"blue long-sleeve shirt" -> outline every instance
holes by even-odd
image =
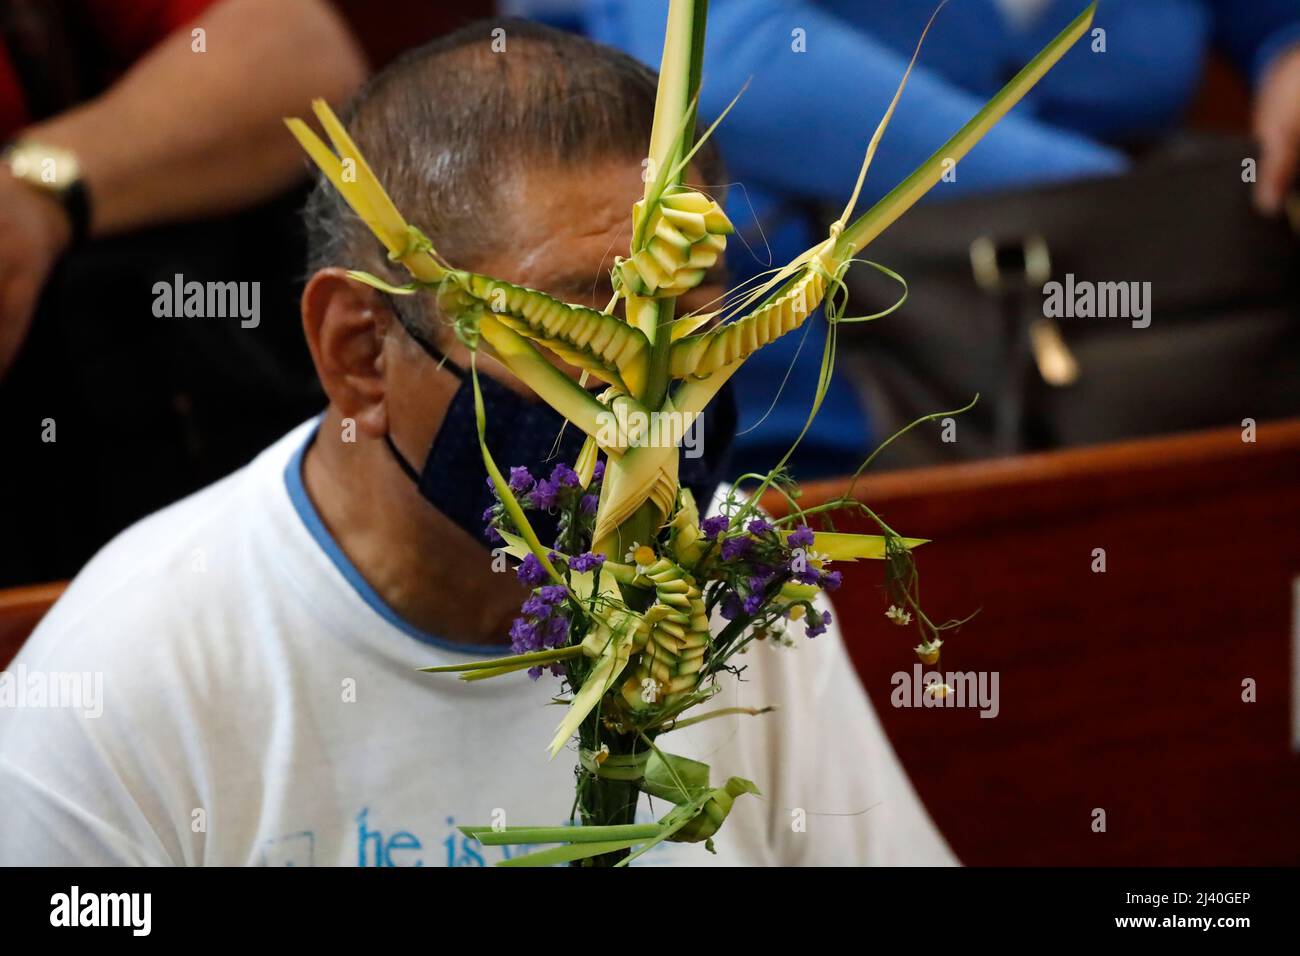
[[[867,141],[892,96],[935,0],[711,0],[701,114],[714,117],[749,78],[752,85],[717,133],[732,171],[740,180],[836,203],[848,196]],[[1114,172],[1122,160],[1093,141],[1122,142],[1156,137],[1176,126],[1198,87],[1205,51],[1216,43],[1253,76],[1284,46],[1300,41],[1300,0],[1101,0],[1094,26],[1105,30],[1106,52],[1093,53],[1091,38],[1084,38],[964,161],[948,195],[1027,181]],[[873,169],[871,195],[883,195],[959,127],[1084,6],[1083,0],[1051,0],[1032,28],[1021,32],[1008,24],[995,0],[953,0],[939,13]],[[657,67],[662,46],[667,0],[586,0],[584,24],[590,35]],[[802,30],[806,52],[794,52],[794,30]]]
[[[927,0],[711,0],[700,113],[715,117],[749,78],[751,86],[716,133],[734,183],[727,209],[740,229],[794,202],[842,204],[851,192],[867,142],[886,108],[936,2]],[[1096,52],[1094,37],[1084,37],[1032,93],[959,164],[954,181],[940,183],[930,197],[941,199],[1008,186],[1113,174],[1125,168],[1124,156],[1112,146],[1155,138],[1176,127],[1198,87],[1205,52],[1216,45],[1255,78],[1278,52],[1300,40],[1300,0],[1101,0],[1094,27],[1104,30],[1105,52]],[[952,0],[937,18],[868,177],[859,207],[864,210],[932,153],[1084,6],[1084,0],[1050,0],[1029,28],[1017,29],[994,0]],[[743,431],[737,446],[743,465],[766,468],[801,429],[815,388],[826,328],[818,321],[801,347],[798,333],[754,355],[736,376]],[[840,376],[796,460],[799,475],[850,470],[869,449],[870,429],[853,387]],[[582,24],[589,35],[658,66],[668,0],[584,0]],[[821,237],[826,224],[792,220],[767,235],[772,263],[781,264]],[[728,257],[739,279],[768,266],[768,252],[733,242]],[[779,404],[760,426],[753,427],[768,409],[791,362],[794,366]]]

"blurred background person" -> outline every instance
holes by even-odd
[[[1293,0],[1261,0],[1246,4],[1217,0],[1101,0],[1095,24],[1104,32],[1084,38],[926,200],[937,203],[1006,190],[1114,176],[1130,169],[1132,159],[1179,130],[1200,87],[1210,51],[1219,50],[1249,80],[1254,91],[1254,131],[1260,144],[1255,202],[1263,214],[1276,215],[1296,174],[1300,140],[1300,5]],[[867,141],[884,113],[937,0],[711,0],[701,112],[712,119],[750,79],[751,85],[716,133],[738,188],[731,191],[728,212],[750,242],[731,245],[731,264],[738,281],[786,260],[819,240],[851,191]],[[1085,6],[1083,0],[951,0],[937,17],[869,175],[858,208],[862,212],[920,164]],[[746,467],[764,470],[783,453],[803,426],[816,384],[826,326],[819,322],[805,337],[791,336],[753,358],[734,379],[742,412],[737,452]],[[794,462],[799,477],[848,473],[899,422],[873,423],[862,375],[845,374],[844,364]],[[508,8],[577,29],[657,65],[667,0],[509,0]],[[859,297],[849,314],[869,312]],[[790,368],[779,403],[772,404]],[[913,328],[903,317],[900,335]]]
[[[6,454],[0,481],[8,546],[0,554],[0,585],[70,577],[98,547],[129,523],[240,466],[273,437],[319,408],[323,401],[297,326],[258,317],[294,314],[306,241],[298,219],[306,178],[301,152],[282,126],[283,115],[309,115],[313,96],[339,102],[359,86],[371,65],[381,65],[407,47],[490,11],[490,3],[469,1],[453,12],[412,0],[389,3],[380,19],[354,0],[0,0],[0,232],[0,439]],[[155,285],[159,283],[238,283],[257,290],[257,316],[159,314]]]
[[[6,141],[11,175],[0,178],[0,256],[0,370],[8,367],[22,344],[41,290],[56,261],[73,243],[160,223],[232,211],[268,198],[297,179],[300,163],[279,125],[280,114],[300,107],[311,95],[344,96],[364,77],[363,59],[337,15],[321,0],[288,0],[270,4],[256,0],[169,0],[69,3],[2,0],[5,45],[0,51],[0,134]],[[41,177],[41,163],[53,157],[55,175]]]
[[[0,556],[0,577],[6,584],[68,576],[123,524],[181,494],[208,471],[228,472],[261,439],[238,436],[261,416],[279,422],[287,405],[291,418],[311,394],[305,360],[295,369],[286,334],[234,318],[158,318],[153,311],[155,281],[242,281],[259,284],[259,312],[290,301],[294,263],[278,248],[290,236],[288,204],[265,205],[302,178],[302,163],[280,117],[305,108],[312,96],[341,99],[359,85],[366,73],[364,58],[340,16],[324,0],[156,0],[61,2],[0,1],[0,134],[7,143],[0,179],[0,405],[7,466],[1,480],[8,545]]]

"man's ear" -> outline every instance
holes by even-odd
[[[303,327],[320,382],[330,400],[342,417],[354,419],[363,435],[378,438],[388,431],[387,386],[384,371],[384,341],[391,315],[388,307],[376,290],[347,276],[342,268],[326,268],[315,273],[306,284],[301,301]]]

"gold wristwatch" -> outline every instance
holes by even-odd
[[[58,201],[67,214],[71,232],[70,246],[74,246],[86,237],[90,223],[90,203],[76,155],[69,150],[31,140],[18,139],[8,144],[0,154],[0,160],[14,178]]]

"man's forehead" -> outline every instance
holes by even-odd
[[[640,161],[635,158],[608,158],[601,161],[557,167],[521,168],[506,191],[503,213],[507,246],[497,258],[502,268],[492,274],[572,301],[605,303],[613,293],[609,274],[616,256],[627,256],[632,233],[632,205],[644,195]],[[724,281],[721,268],[707,280]]]
[[[608,159],[598,163],[582,163],[569,166],[527,168],[519,172],[510,191],[507,220],[511,225],[505,240],[513,245],[507,252],[532,283],[562,284],[576,282],[590,283],[597,272],[612,266],[614,256],[626,253],[631,237],[632,204],[642,197],[643,186],[636,161]]]

